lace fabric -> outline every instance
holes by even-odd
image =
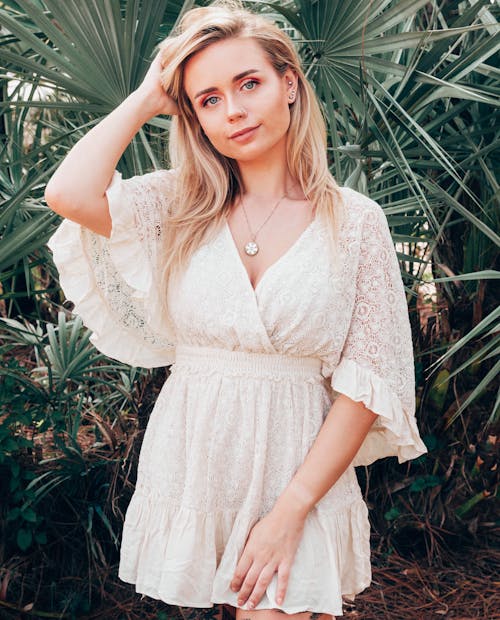
[[[334,400],[340,392],[365,405],[379,415],[351,465],[308,516],[283,605],[275,605],[276,579],[271,582],[258,608],[280,608],[290,614],[305,610],[342,615],[342,597],[352,598],[369,585],[371,579],[368,513],[353,468],[387,456],[397,456],[401,463],[427,452],[416,425],[412,343],[407,307],[398,262],[385,216],[379,204],[353,190],[342,188],[345,213],[336,258],[327,251],[328,236],[325,224],[316,218],[296,242],[266,273],[254,292],[227,226],[196,251],[182,276],[168,292],[168,318],[159,310],[159,256],[175,172],[158,171],[125,180],[116,172],[107,193],[113,225],[109,240],[65,219],[49,242],[63,289],[92,333],[92,343],[106,355],[130,364],[151,367],[174,364],[151,414],[140,455],[137,484],[124,523],[119,576],[136,585],[136,590],[174,605],[204,608],[223,603],[237,606],[236,596],[228,586],[252,523],[269,511],[309,451]]]
[[[419,436],[415,420],[415,387],[412,340],[408,311],[399,265],[386,218],[381,207],[375,202],[351,190],[344,189],[345,200],[358,201],[364,205],[359,234],[357,267],[355,281],[352,315],[339,362],[332,373],[331,384],[334,390],[345,394],[354,400],[363,402],[367,407],[379,415],[354,461],[355,465],[367,465],[379,458],[395,455],[401,463],[428,451]]]
[[[124,180],[117,170],[106,192],[112,220],[111,235],[109,239],[65,218],[48,242],[55,264],[58,268],[61,286],[67,298],[74,303],[74,313],[80,315],[84,323],[93,333],[90,340],[105,355],[131,365],[151,368],[171,364],[175,358],[175,349],[171,330],[166,319],[160,312],[158,251],[161,244],[165,210],[165,199],[171,192],[173,171],[161,170]]]

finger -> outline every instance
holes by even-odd
[[[278,566],[277,588],[276,603],[280,605],[283,603],[285,597],[289,579],[290,573],[290,565],[283,562]]]
[[[266,591],[267,587],[271,581],[275,572],[276,572],[274,566],[269,564],[264,567],[260,573],[253,589],[247,602],[247,607],[251,609],[257,606],[261,600],[263,595]]]
[[[253,564],[248,571],[244,580],[241,586],[240,591],[238,595],[238,605],[241,606],[246,605],[248,598],[253,590],[256,582],[260,574],[262,567]]]
[[[246,577],[247,573],[251,566],[253,561],[249,555],[244,552],[239,561],[237,565],[232,579],[230,585],[231,589],[236,592],[240,590],[241,585]]]

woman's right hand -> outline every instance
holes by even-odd
[[[161,85],[160,76],[163,68],[160,59],[160,53],[158,53],[152,62],[140,86],[136,89],[135,93],[145,100],[151,111],[153,117],[159,114],[170,115],[178,114],[178,107],[176,103],[165,91]]]
[[[161,85],[160,78],[162,68],[158,54],[151,64],[140,86],[134,91],[118,106],[89,131],[73,146],[47,184],[45,192],[45,200],[50,208],[64,217],[70,219],[99,234],[109,237],[111,230],[111,220],[106,192],[120,158],[135,135],[143,125],[159,114],[178,114],[177,104],[165,91]]]

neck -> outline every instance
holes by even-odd
[[[243,191],[246,203],[268,204],[276,201],[285,195],[291,198],[299,198],[302,194],[300,187],[292,178],[287,167],[285,154],[279,157],[271,153],[270,156],[251,161],[238,161],[239,170],[242,178],[244,190]]]

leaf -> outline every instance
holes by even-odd
[[[9,453],[17,451],[19,449],[19,445],[13,438],[9,437],[8,437],[3,441],[2,442],[2,450]]]
[[[455,513],[459,518],[463,518],[466,514],[468,512],[478,503],[484,499],[488,496],[485,491],[481,491],[476,494],[458,507],[455,511]]]
[[[36,523],[37,519],[37,515],[33,509],[28,507],[28,508],[23,509],[21,512],[21,516],[25,521],[33,523]]]
[[[25,551],[31,546],[33,538],[32,531],[24,528],[20,528],[17,533],[17,538],[16,536],[17,543],[19,547],[22,551]]]
[[[390,521],[394,520],[398,517],[399,517],[401,513],[398,507],[397,506],[393,506],[390,510],[384,513],[384,516],[385,520]]]
[[[432,488],[441,484],[441,477],[434,475],[427,475],[418,478],[410,485],[409,490],[411,492],[416,492],[424,490],[426,488]]]
[[[42,545],[47,543],[47,535],[45,531],[40,531],[42,532],[37,532],[35,535],[35,541],[40,544]]]
[[[7,521],[12,521],[18,519],[21,511],[19,507],[14,507],[8,512],[6,517]]]

